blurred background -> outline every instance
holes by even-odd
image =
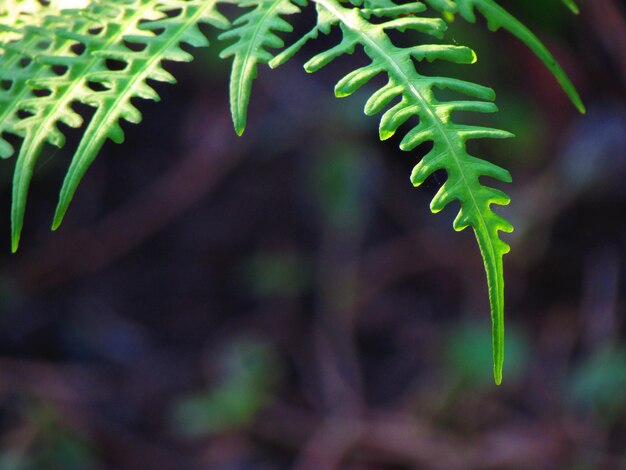
[[[162,103],[141,103],[145,122],[127,127],[127,142],[119,147],[109,142],[81,185],[64,225],[55,234],[49,231],[58,191],[78,135],[71,132],[67,150],[49,152],[36,171],[20,253],[9,256],[10,182],[14,161],[1,162],[0,357],[0,470],[57,469],[375,470],[380,469],[626,469],[626,9],[620,0],[581,0],[581,16],[572,16],[558,0],[502,1],[538,33],[574,80],[589,111],[580,116],[539,61],[512,36],[457,20],[450,26],[450,40],[474,47],[480,60],[473,66],[423,64],[424,73],[447,73],[496,88],[500,111],[483,122],[516,133],[517,140],[480,143],[476,153],[511,170],[515,182],[502,188],[512,196],[512,205],[498,210],[517,227],[507,239],[513,251],[505,257],[507,334],[504,385],[493,385],[488,298],[482,263],[471,231],[453,232],[454,207],[432,216],[427,205],[446,177],[437,174],[420,189],[412,188],[408,176],[421,154],[399,152],[397,140],[377,142],[377,119],[362,115],[366,92],[339,101],[332,96],[333,82],[366,60],[362,55],[346,58],[311,76],[300,67],[316,48],[314,44],[276,72],[261,67],[253,92],[248,129],[241,139],[233,133],[227,100],[229,64],[216,58],[220,47],[211,30],[212,47],[199,51],[193,64],[168,67],[179,79],[179,86],[157,86]],[[294,22],[304,32],[313,19],[305,15]]]

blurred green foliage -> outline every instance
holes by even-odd
[[[274,297],[293,298],[302,293],[311,283],[307,260],[295,252],[273,252],[263,251],[254,255],[243,265],[243,277],[246,285],[254,296],[260,298]]]
[[[279,371],[278,361],[274,352],[268,344],[250,339],[237,339],[228,344],[216,359],[219,360],[221,372],[220,383],[208,391],[182,398],[174,407],[172,419],[174,429],[179,433],[189,437],[197,437],[235,430],[249,425],[260,411],[269,404],[278,379]]]
[[[13,446],[4,450],[0,454],[0,470],[38,470],[42,469],[59,470],[81,470],[95,468],[96,457],[91,444],[87,438],[68,426],[63,422],[61,414],[50,404],[39,400],[28,400],[23,407],[22,424],[23,428],[22,439]]]
[[[371,180],[369,172],[371,167],[366,156],[369,152],[355,142],[348,143],[344,142],[324,148],[316,156],[316,163],[314,167],[313,190],[322,215],[325,221],[337,229],[354,229],[359,227],[363,224],[367,206],[367,183]]]
[[[626,409],[626,347],[616,348],[606,347],[585,358],[575,370],[568,385],[567,390],[571,404],[578,408],[591,412],[597,417],[609,423],[619,420]]]

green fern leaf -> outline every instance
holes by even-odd
[[[238,6],[242,8],[254,8],[241,16],[233,23],[234,27],[218,36],[220,40],[228,40],[237,39],[235,43],[226,48],[221,52],[220,57],[225,58],[233,57],[232,69],[230,83],[230,92],[231,112],[235,129],[238,135],[242,135],[246,126],[248,105],[253,81],[257,76],[257,64],[270,62],[273,56],[266,48],[283,48],[284,42],[275,32],[291,32],[293,28],[282,16],[295,14],[300,12],[300,6],[306,5],[304,0],[245,0],[240,2]]]
[[[105,48],[94,50],[93,55],[99,59],[100,66],[96,65],[91,73],[87,74],[86,79],[103,85],[108,89],[94,94],[83,102],[88,105],[96,107],[96,111],[83,136],[64,180],[53,222],[53,230],[60,225],[80,181],[106,140],[110,139],[116,143],[122,143],[124,136],[118,121],[124,119],[132,123],[139,123],[141,115],[131,102],[132,97],[158,101],[159,97],[145,80],[175,83],[175,78],[160,66],[163,60],[183,62],[192,60],[192,56],[180,48],[181,42],[196,47],[208,46],[208,41],[197,25],[204,23],[223,29],[228,26],[228,21],[216,9],[217,0],[171,0],[167,2],[151,0],[151,4],[160,18],[139,24],[140,35],[130,35],[127,30],[120,36],[125,42],[146,47],[139,51],[131,51],[117,42]],[[123,70],[114,71],[100,68],[108,58],[126,63]],[[174,10],[178,12],[174,17],[170,13]]]
[[[107,138],[120,143],[124,135],[118,122],[121,118],[133,123],[141,121],[141,114],[129,101],[135,97],[157,100],[158,96],[145,80],[173,82],[173,77],[161,67],[162,60],[187,61],[192,57],[179,47],[182,42],[198,47],[208,43],[198,28],[199,23],[209,23],[223,28],[229,23],[216,10],[217,0],[127,0],[123,2],[102,0],[91,3],[87,9],[66,11],[60,16],[47,16],[41,28],[26,27],[20,40],[5,44],[6,52],[0,59],[3,76],[12,81],[8,100],[0,100],[2,114],[10,117],[5,122],[0,114],[1,129],[24,138],[17,160],[14,177],[12,215],[12,250],[17,250],[22,227],[28,189],[36,162],[46,142],[61,147],[65,139],[57,124],[63,123],[71,127],[80,127],[84,119],[71,108],[74,103],[81,103],[97,109],[84,133],[63,184],[53,226],[58,227],[80,180]],[[110,59],[125,65],[120,70],[113,69],[107,64]],[[19,54],[30,60],[29,67],[21,68]],[[85,48],[81,53],[72,51],[78,45]],[[44,50],[32,45],[34,41],[45,46]],[[29,112],[29,117],[20,118],[19,112]]]
[[[434,8],[451,13],[458,12],[465,20],[472,23],[476,21],[475,10],[485,17],[492,32],[502,27],[527,45],[551,72],[577,109],[582,113],[586,112],[585,107],[574,85],[554,57],[538,37],[527,27],[494,0],[454,0],[457,8],[442,8],[441,0],[424,0]],[[578,13],[578,8],[573,0],[562,0],[573,12]]]
[[[304,65],[307,72],[315,72],[342,55],[353,53],[357,46],[361,46],[370,60],[369,64],[348,74],[337,83],[334,94],[339,97],[349,96],[376,76],[383,74],[388,78],[387,84],[373,93],[365,106],[365,113],[372,116],[387,108],[380,122],[380,139],[389,139],[411,117],[417,116],[420,122],[406,134],[399,147],[408,152],[425,142],[433,142],[433,147],[414,169],[411,180],[417,187],[436,170],[447,171],[447,180],[432,200],[431,209],[435,214],[454,201],[460,201],[461,208],[454,222],[454,229],[458,231],[470,226],[474,229],[486,270],[493,328],[494,376],[496,383],[501,383],[504,354],[504,286],[502,257],[509,251],[509,246],[499,238],[499,231],[511,232],[514,227],[491,209],[492,204],[507,205],[510,199],[502,191],[482,185],[478,178],[486,176],[505,182],[512,181],[509,172],[491,163],[468,154],[466,144],[469,140],[483,138],[509,138],[512,134],[499,130],[455,123],[451,113],[458,111],[494,112],[498,110],[491,101],[496,97],[490,88],[452,78],[423,76],[416,71],[413,60],[443,60],[465,64],[475,62],[476,56],[472,50],[464,47],[441,44],[430,44],[404,48],[395,46],[387,34],[387,30],[414,30],[441,38],[446,28],[445,22],[439,19],[408,16],[374,24],[366,18],[371,12],[354,8],[345,8],[336,0],[315,0],[325,17],[332,16],[341,29],[342,39],[339,44],[315,56]],[[473,98],[469,100],[442,102],[435,97],[434,88],[451,90]]]

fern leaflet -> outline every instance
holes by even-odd
[[[489,162],[470,155],[465,147],[468,140],[482,138],[509,138],[512,134],[499,130],[455,123],[450,115],[457,111],[496,112],[497,108],[491,101],[496,97],[490,88],[452,78],[423,76],[416,71],[413,60],[444,60],[462,64],[473,63],[477,58],[470,48],[441,44],[429,44],[403,48],[395,46],[385,30],[414,30],[441,38],[446,28],[444,20],[411,16],[405,16],[374,24],[368,20],[370,15],[385,16],[393,6],[388,5],[386,10],[346,8],[336,0],[316,0],[321,23],[325,25],[320,31],[328,31],[329,16],[333,18],[331,24],[339,25],[342,35],[341,43],[313,57],[305,66],[307,72],[315,72],[340,56],[351,53],[360,45],[370,60],[369,64],[348,74],[337,83],[334,91],[338,97],[349,96],[377,75],[386,74],[388,83],[373,94],[365,106],[365,114],[374,115],[388,108],[380,121],[380,136],[383,140],[391,137],[410,117],[417,116],[420,122],[405,135],[400,145],[403,150],[411,151],[424,142],[433,142],[433,147],[414,169],[411,179],[416,187],[435,171],[446,170],[448,178],[432,200],[431,209],[435,214],[455,200],[460,202],[460,209],[453,226],[458,232],[469,226],[473,227],[484,262],[488,282],[493,330],[494,376],[496,383],[501,383],[504,354],[504,286],[502,258],[509,250],[509,246],[499,238],[499,231],[512,232],[513,226],[490,209],[492,204],[508,205],[509,197],[499,190],[482,185],[478,178],[486,176],[505,182],[512,181],[509,172]],[[442,102],[435,97],[434,88],[453,90],[474,99],[469,100]],[[277,66],[295,52],[289,49],[269,65]]]
[[[579,112],[585,113],[585,107],[574,85],[554,57],[538,37],[527,27],[494,0],[454,0],[456,7],[445,7],[440,0],[424,0],[435,8],[450,13],[458,12],[465,20],[472,23],[476,22],[476,10],[487,20],[489,29],[493,31],[503,28],[515,36],[529,47],[536,56],[540,59],[553,75]],[[578,13],[578,8],[573,0],[562,0],[574,13]]]
[[[84,119],[71,108],[74,103],[81,103],[96,109],[78,147],[63,184],[53,226],[58,227],[80,180],[107,138],[119,143],[123,140],[123,132],[118,122],[121,118],[133,123],[141,121],[141,114],[129,101],[135,97],[157,100],[158,96],[145,80],[173,82],[173,77],[161,67],[162,60],[187,61],[192,57],[180,48],[180,42],[202,47],[208,43],[196,25],[203,22],[224,28],[228,23],[216,10],[217,0],[127,0],[123,2],[101,0],[92,2],[87,9],[66,11],[60,16],[47,16],[41,28],[26,27],[21,38],[5,45],[6,52],[0,58],[3,79],[12,81],[10,92],[6,94],[0,118],[0,130],[24,137],[17,160],[14,177],[12,215],[12,250],[17,250],[22,227],[27,194],[34,167],[45,142],[61,147],[65,138],[56,125],[60,122],[72,127],[80,127]],[[123,64],[120,70],[112,69],[108,64],[111,59]],[[20,55],[29,59],[29,66],[22,69]],[[18,114],[25,111],[30,114],[23,119]],[[85,51],[74,52],[79,44]]]
[[[140,24],[141,35],[123,35],[123,40],[136,45],[145,46],[142,50],[132,52],[118,44],[113,47],[93,52],[102,61],[109,59],[121,61],[127,63],[123,70],[96,70],[87,76],[87,80],[100,83],[108,88],[85,102],[97,109],[77,149],[63,184],[54,218],[53,230],[59,226],[80,181],[107,138],[117,143],[122,143],[124,136],[118,121],[122,118],[133,123],[139,123],[142,114],[131,104],[131,99],[137,97],[159,101],[158,95],[145,81],[149,79],[162,82],[175,83],[175,78],[160,66],[163,60],[176,61],[191,61],[193,56],[179,48],[182,42],[195,47],[208,46],[208,41],[197,25],[207,23],[220,28],[225,28],[228,24],[227,20],[215,10],[217,0],[196,0],[192,1],[170,0],[164,9],[162,2],[152,2],[162,14],[162,18]],[[180,11],[175,17],[167,14],[174,9]]]
[[[230,83],[230,92],[231,112],[235,129],[239,136],[243,133],[246,126],[248,105],[250,98],[252,83],[257,76],[257,63],[268,63],[274,56],[265,48],[281,48],[284,44],[282,40],[275,32],[292,32],[292,26],[280,16],[295,14],[300,12],[300,6],[306,5],[304,0],[246,0],[238,3],[241,8],[255,7],[233,22],[234,27],[218,36],[220,40],[230,40],[237,37],[237,41],[223,50],[220,55],[221,58],[233,57],[232,69]]]

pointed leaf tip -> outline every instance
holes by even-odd
[[[502,382],[502,371],[494,370],[494,379],[495,383],[497,386],[501,386]]]
[[[19,234],[15,235],[16,234],[13,234],[11,242],[11,251],[14,255],[16,253],[19,247],[20,238]]]
[[[55,212],[52,225],[51,226],[51,231],[56,231],[60,226],[63,220],[65,214],[65,210],[61,209],[60,204],[60,202]]]

